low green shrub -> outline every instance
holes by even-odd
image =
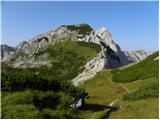
[[[33,102],[36,107],[41,110],[41,109],[46,108],[48,108],[55,109],[55,108],[59,103],[60,105],[60,97],[62,97],[58,94],[50,91],[44,92],[36,91],[34,97],[33,98]]]
[[[97,43],[89,42],[87,43],[83,41],[78,41],[78,43],[77,41],[78,45],[91,48],[92,49],[96,51],[97,53],[101,51],[101,49],[100,45],[96,44]]]
[[[137,91],[126,94],[123,96],[123,100],[136,100],[140,99],[153,98],[158,98],[159,94],[159,83],[157,82],[153,82],[153,83],[142,87],[137,90]]]
[[[30,104],[26,105],[22,104],[24,105],[20,104],[16,104],[18,105],[8,105],[4,107],[2,107],[2,119],[36,119],[41,118],[41,114],[40,113],[34,106],[35,105]]]
[[[2,97],[1,101],[2,107],[4,107],[8,105],[23,104],[31,104],[33,102],[33,98],[34,94],[32,90],[27,90],[23,92],[15,92],[5,93],[7,94],[3,97]],[[3,92],[2,93],[3,95]]]
[[[52,114],[56,111],[55,110],[51,110],[51,109],[46,108],[41,111],[41,115],[43,119],[53,119],[54,118],[54,114]]]
[[[65,25],[67,26],[63,25],[63,27],[67,27],[67,29],[69,29],[71,31],[77,31],[78,33],[79,34],[84,35],[82,36],[89,35],[92,30],[92,29],[89,25],[85,24],[82,24],[78,26],[72,25]]]

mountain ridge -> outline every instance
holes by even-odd
[[[55,43],[60,41],[64,41],[64,39],[69,39],[77,41],[93,42],[97,44],[100,44],[102,48],[102,56],[106,58],[104,67],[108,67],[109,68],[121,66],[127,64],[131,63],[129,62],[134,62],[134,59],[131,60],[133,61],[129,61],[128,57],[133,56],[130,54],[126,54],[125,52],[121,51],[121,49],[118,44],[117,44],[112,40],[112,36],[110,32],[105,28],[104,27],[96,31],[88,25],[86,24],[79,24],[75,25],[63,25],[55,29],[54,29],[42,34],[40,34],[32,38],[27,41],[23,41],[19,43],[15,48],[14,46],[15,51],[12,50],[13,52],[11,55],[9,51],[6,56],[3,56],[3,52],[4,54],[6,50],[2,47],[1,48],[1,61],[9,59],[7,58],[13,55],[14,51],[16,53],[20,52],[23,53],[28,54],[30,58],[34,53],[37,53],[39,49],[44,47],[50,44],[55,44]],[[144,58],[144,57],[148,55],[146,53],[143,58],[139,57],[138,60],[140,60]],[[112,58],[118,59],[116,60],[108,60]],[[110,51],[112,55],[108,55],[109,53]]]

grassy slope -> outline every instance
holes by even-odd
[[[159,108],[158,99],[154,98],[149,98],[151,99],[144,100],[130,101],[123,101],[121,100],[116,103],[119,104],[123,107],[119,110],[120,111],[114,112],[112,113],[110,117],[111,118],[115,119],[117,118],[122,119],[120,118],[125,119],[123,118],[128,119],[126,118],[131,119],[129,118],[134,119],[158,119],[159,112],[158,110]]]
[[[108,70],[104,70],[99,73],[92,79],[88,81],[85,82],[83,86],[89,94],[89,97],[90,98],[86,99],[86,103],[89,104],[100,106],[103,106],[107,105],[117,98],[119,98],[119,100],[114,104],[120,106],[121,105],[122,108],[119,111],[111,113],[110,119],[111,118],[157,118],[158,116],[158,99],[156,98],[150,98],[145,100],[129,101],[124,101],[123,102],[122,97],[126,92],[127,91],[123,88],[121,83],[112,83],[111,80],[112,73]],[[151,79],[138,80],[133,82],[123,84],[131,91],[131,92],[139,89],[139,87],[144,86],[156,80],[155,78],[149,78]],[[99,116],[95,114],[100,112],[103,113],[105,112],[105,108],[103,108],[98,110],[93,112],[93,111],[89,109],[87,115],[88,118],[93,117],[93,115],[96,115],[95,118]],[[150,112],[151,109],[152,112]]]
[[[119,69],[113,70],[113,75],[112,80],[115,82],[131,82],[136,80],[149,78],[156,77],[158,78],[158,62],[160,61],[156,60],[152,60],[157,57],[159,53],[157,52],[155,52],[155,53],[147,57],[145,60],[141,61],[138,63],[129,67],[126,67],[128,68],[117,70]]]
[[[51,66],[50,70],[55,74],[55,76],[56,80],[57,78],[65,80],[68,79],[72,79],[82,72],[84,68],[84,64],[85,64],[90,60],[97,55],[97,53],[101,50],[100,46],[94,43],[80,42],[76,42],[68,40],[68,41],[57,43],[54,45],[47,46],[46,48],[42,48],[39,53],[35,54],[35,58],[38,59],[39,59],[44,55],[42,54],[47,53],[51,56],[47,59],[51,61]],[[46,67],[43,68],[46,70]],[[56,76],[58,74],[60,75]]]
[[[54,86],[55,86],[62,81],[70,80],[78,74],[83,70],[83,65],[88,61],[94,57],[100,50],[100,46],[96,44],[92,43],[80,42],[67,41],[62,43],[56,43],[56,46],[51,45],[51,46],[41,49],[39,53],[34,56],[38,58],[46,52],[50,54],[50,58],[49,58],[52,62],[52,67],[47,68],[46,66],[38,68],[29,68],[25,69],[11,68],[6,65],[7,64],[2,63],[2,74],[3,72],[2,81],[2,118],[59,118],[82,118],[82,116],[77,116],[78,111],[76,112],[70,108],[70,104],[71,96],[66,92],[71,90],[73,94],[77,94],[80,89],[76,91],[69,85],[65,81],[61,86],[57,86],[58,92],[53,90]],[[4,90],[9,90],[10,87],[16,90],[15,92],[7,92]],[[38,96],[36,95],[37,86],[38,84],[39,91]],[[46,97],[46,90],[52,90]],[[49,85],[52,85],[50,81],[53,81],[53,84],[57,84],[50,87],[53,89],[50,89]],[[53,109],[51,104],[55,104],[57,106]],[[26,89],[31,89],[33,89],[30,91],[26,93]],[[43,107],[41,106],[45,107],[41,110],[39,110],[39,107]],[[44,86],[45,81],[49,86]],[[60,97],[55,99],[56,94]],[[31,86],[29,81],[33,81]],[[61,102],[56,103],[57,100]],[[36,84],[34,81],[37,80]],[[26,88],[26,86],[30,86],[28,87]],[[60,88],[63,87],[63,91],[62,88]]]
[[[86,103],[92,105],[90,106],[95,106],[95,111],[91,110],[93,109],[91,108],[84,112],[84,114],[87,113],[85,117],[88,118],[98,118],[100,113],[103,114],[104,114],[105,110],[105,106],[107,105],[117,97],[121,95],[121,94],[125,92],[125,91],[120,85],[113,83],[112,84],[111,77],[111,72],[108,70],[102,70],[101,72],[97,73],[97,74],[94,78],[87,81],[82,85],[88,94],[89,94],[89,98],[87,100],[86,98]]]
[[[118,98],[118,101],[113,105],[117,105],[122,107],[122,108],[115,112],[113,112],[110,114],[110,118],[116,118],[114,119],[121,118],[158,118],[158,99],[156,98],[140,99],[142,100],[130,101],[122,100],[122,96],[127,93],[126,89],[122,86],[124,86],[129,89],[129,90],[131,93],[138,90],[140,87],[149,85],[158,80],[157,79],[157,78],[153,76],[153,77],[142,79],[141,80],[139,79],[135,81],[131,82],[120,83],[115,82],[117,83],[112,82],[113,71],[112,73],[111,70],[103,70],[97,74],[93,79],[87,81],[82,85],[86,90],[89,94],[89,98],[87,100],[86,98],[86,103],[89,104],[100,106],[104,106],[107,105],[113,101],[117,98]],[[96,111],[88,110],[87,117],[90,118],[94,117],[95,118],[99,117],[99,113],[103,114],[105,112],[105,108],[101,108],[103,109],[99,109]]]
[[[51,79],[66,80],[70,80],[77,76],[79,74],[84,70],[84,65],[90,60],[97,55],[97,53],[101,50],[100,46],[94,43],[80,42],[76,42],[68,40],[68,41],[66,40],[65,42],[61,42],[54,44],[56,45],[51,45],[40,49],[38,53],[35,53],[33,57],[34,57],[35,61],[44,61],[44,58],[47,60],[45,61],[49,61],[52,63],[45,65],[47,66],[41,66],[38,68],[29,68],[25,69],[26,73],[40,73],[39,76],[45,79]],[[4,64],[2,64],[2,72],[3,72],[8,69],[6,69]],[[43,57],[45,56],[46,52],[48,55],[48,57]],[[19,69],[15,69],[16,72]]]
[[[48,114],[54,118],[55,116],[56,115],[52,114],[56,112],[58,116],[57,115],[56,118],[72,118],[70,117],[77,118],[102,118],[104,115],[106,109],[105,106],[107,105],[117,98],[119,98],[119,100],[114,104],[123,107],[118,111],[111,113],[110,118],[157,118],[158,116],[158,99],[156,98],[149,98],[144,100],[128,101],[124,101],[123,102],[122,97],[126,92],[126,91],[123,86],[124,86],[130,90],[131,92],[135,91],[139,89],[139,87],[144,86],[153,82],[157,80],[155,77],[152,77],[141,80],[138,80],[130,82],[120,83],[116,83],[112,82],[112,78],[113,72],[110,71],[112,70],[103,70],[97,74],[93,79],[86,81],[83,86],[86,90],[87,93],[88,91],[89,96],[86,100],[87,105],[85,109],[79,110],[77,112],[76,116],[70,116],[71,114],[75,115],[76,114],[71,112],[67,113],[66,111],[70,110],[69,109],[62,111],[62,109],[56,109],[56,111],[49,110],[45,110],[45,115]],[[63,55],[69,55],[71,54],[66,54],[66,51],[73,52],[79,55],[84,58],[86,62],[87,61],[96,55],[97,51],[96,50],[89,47],[84,47],[87,45],[83,45],[83,43],[80,45],[76,43],[69,43],[70,41],[69,42],[62,44],[64,45],[59,45],[55,48],[54,49],[51,45],[47,50],[47,48],[42,50],[42,54],[47,51],[48,52],[53,55],[50,59],[54,60],[53,61],[54,62],[60,60],[65,60]],[[32,110],[36,110],[35,109],[32,104],[31,106],[23,106],[26,107],[29,111]],[[36,118],[41,117],[38,112],[35,111],[35,117],[34,116],[32,117]],[[7,97],[4,92],[4,94],[2,95],[5,99],[2,98],[2,101],[6,99]],[[63,52],[60,56],[59,54],[55,55],[53,51],[57,51],[55,52],[59,53]],[[43,70],[39,75],[45,75],[45,71]],[[72,63],[69,65],[76,65],[76,60],[79,58],[75,59],[73,60],[75,60],[74,64]],[[67,59],[66,63],[70,63],[71,59]],[[67,71],[69,71],[71,67],[67,67]],[[64,66],[63,65],[60,69],[64,70]],[[64,52],[61,51],[61,48],[64,48]],[[11,115],[12,115],[12,111],[8,111]],[[7,102],[8,106],[10,106]],[[16,106],[17,108],[20,106]],[[53,69],[52,67],[51,72]],[[18,116],[15,117],[18,118]],[[26,118],[28,118],[27,115]]]

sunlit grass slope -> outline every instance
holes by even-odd
[[[49,54],[48,60],[50,60],[51,64],[50,66],[41,66],[37,68],[27,68],[23,69],[19,68],[11,68],[6,64],[2,63],[1,85],[2,91],[2,102],[1,106],[2,110],[2,114],[1,118],[6,118],[10,119],[17,118],[15,119],[21,118],[25,119],[46,118],[83,118],[78,110],[73,110],[70,106],[70,102],[73,96],[78,99],[86,94],[82,88],[75,87],[71,84],[71,80],[81,72],[84,68],[83,66],[91,59],[96,56],[101,49],[99,45],[92,43],[80,42],[76,42],[68,40],[68,41],[63,42],[48,46],[42,49],[36,54],[34,56],[37,60],[42,58],[43,54]]]
[[[111,112],[109,118],[114,118],[116,119],[121,118],[125,119],[126,118],[158,118],[159,111],[158,110],[158,103],[159,105],[158,98],[159,85],[157,70],[158,72],[158,60],[153,60],[158,56],[158,52],[157,52],[137,64],[134,64],[123,69],[109,70],[103,70],[98,73],[95,77],[87,81],[82,85],[89,94],[88,100],[87,98],[85,103],[89,104],[101,106],[105,106],[110,104],[111,103],[116,100],[115,104],[113,105],[118,106],[121,108],[117,111]],[[97,109],[99,110],[92,112],[90,109],[88,115],[90,118],[97,114],[97,116],[94,116],[96,119],[101,112],[101,118],[103,113],[104,115],[106,108],[101,108],[103,109]],[[136,72],[137,70],[137,72],[142,71],[142,74],[138,74],[134,73]],[[124,78],[126,79],[121,79],[122,77],[118,78],[119,74]],[[133,77],[131,76],[135,74],[139,77]],[[151,69],[149,70],[143,71],[146,69]],[[112,79],[114,76],[114,82]],[[130,76],[132,77],[127,77]]]

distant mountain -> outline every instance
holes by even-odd
[[[128,61],[132,62],[136,62],[140,61],[144,59],[151,54],[152,54],[152,52],[148,52],[144,50],[138,50],[134,51],[126,51],[124,52],[128,59]]]
[[[3,43],[0,47],[1,47],[1,50],[0,55],[1,59],[7,59],[8,57],[9,56],[15,53],[15,48],[4,44]]]
[[[81,24],[77,25],[63,25],[57,28],[58,29],[51,30],[46,33],[38,35],[27,41],[24,41],[18,44],[15,48],[7,46],[8,45],[2,45],[1,50],[1,60],[4,61],[8,61],[9,64],[12,59],[12,66],[17,67],[21,67],[22,63],[24,68],[26,66],[23,64],[26,64],[31,63],[27,66],[35,66],[31,64],[33,63],[41,63],[41,61],[37,61],[34,59],[35,53],[39,53],[39,50],[52,44],[53,45],[57,42],[64,41],[69,39],[74,41],[78,41],[91,42],[96,43],[100,45],[102,49],[100,57],[104,63],[103,67],[112,68],[128,64],[135,61],[141,60],[141,58],[145,58],[148,54],[145,52],[141,52],[137,55],[138,52],[134,53],[126,52],[121,51],[120,47],[112,40],[112,36],[110,32],[105,28],[101,28],[100,30],[96,31],[93,30],[89,25],[85,24]],[[25,57],[23,57],[23,59],[21,54],[25,55]],[[12,56],[13,57],[9,57],[11,59],[8,59],[8,56]],[[19,63],[21,60],[21,64]]]

